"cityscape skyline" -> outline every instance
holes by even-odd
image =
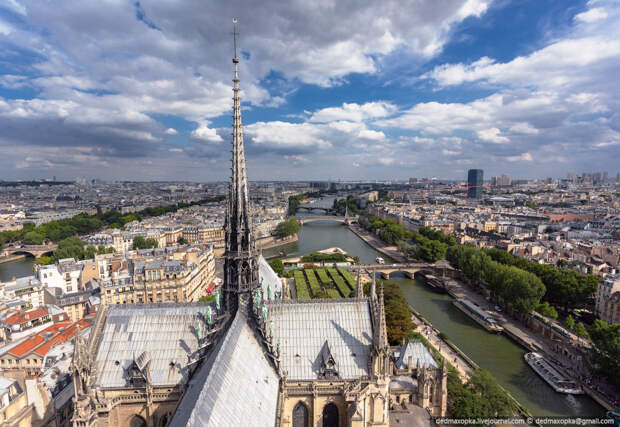
[[[243,92],[248,168],[253,171],[249,180],[396,179],[419,176],[463,179],[471,168],[483,168],[488,176],[506,174],[517,177],[545,178],[585,170],[608,170],[613,178],[619,158],[618,86],[614,72],[620,66],[619,7],[612,1],[522,2],[471,0],[467,2],[448,1],[438,7],[432,2],[391,7],[357,3],[354,8],[335,5],[303,11],[297,6],[239,4],[226,8],[189,2],[173,7],[145,2],[109,7],[103,20],[97,4],[86,1],[77,8],[66,3],[51,6],[13,1],[0,6],[0,44],[4,52],[0,82],[0,146],[6,154],[0,161],[4,179],[26,179],[44,174],[64,179],[87,175],[102,179],[183,180],[215,181],[226,179],[231,118],[230,79],[225,64],[233,48],[228,37],[233,10],[240,10],[242,77],[247,83]]]

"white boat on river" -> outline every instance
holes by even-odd
[[[524,357],[527,364],[553,388],[556,392],[568,394],[583,394],[582,388],[572,380],[565,375],[561,374],[554,366],[539,353],[535,352],[525,353]]]

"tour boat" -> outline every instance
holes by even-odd
[[[446,291],[445,286],[442,280],[433,275],[431,271],[423,270],[416,273],[414,277],[417,279],[419,278],[422,281],[434,291],[438,293],[445,293]]]
[[[503,332],[503,327],[497,323],[496,319],[489,313],[471,301],[465,298],[459,298],[454,301],[454,305],[490,332]]]
[[[375,259],[376,263],[380,264],[384,264],[385,262],[383,258],[382,257],[378,257]]]
[[[568,394],[583,394],[582,388],[572,380],[559,372],[554,366],[539,353],[535,352],[531,352],[524,355],[525,360],[531,368],[549,384],[556,392]]]

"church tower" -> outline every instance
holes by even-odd
[[[225,238],[226,238],[223,293],[225,310],[233,317],[239,308],[247,313],[252,300],[251,296],[254,290],[259,287],[258,270],[258,260],[252,228],[251,208],[248,193],[248,188],[242,126],[240,93],[238,71],[239,60],[237,56],[237,21],[233,19],[234,56],[232,61],[234,65],[232,154],[231,181],[229,190],[228,207],[225,228]]]

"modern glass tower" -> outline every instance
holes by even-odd
[[[470,169],[468,172],[468,198],[478,199],[482,197],[483,181],[483,169]]]

